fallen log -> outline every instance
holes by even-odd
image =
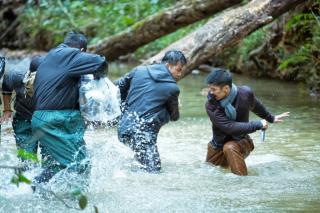
[[[113,36],[108,37],[97,44],[90,47],[87,49],[90,51],[107,57],[109,61],[115,60],[120,56],[133,52],[140,47],[163,36],[175,31],[183,27],[210,16],[211,15],[221,11],[234,5],[239,4],[243,0],[223,0],[225,1],[217,0],[186,0],[184,1],[179,1],[177,4],[158,13],[148,17],[138,22],[128,29]]]
[[[144,62],[146,64],[159,61],[163,56],[166,51],[175,49],[176,50],[180,50],[184,53],[188,60],[188,64],[183,68],[183,77],[190,73],[195,68],[199,65],[204,63],[227,48],[235,45],[252,32],[265,25],[271,22],[276,18],[298,5],[305,2],[304,0],[253,0],[245,5],[225,12],[218,16],[209,20],[205,25],[181,39],[167,47],[154,56]]]

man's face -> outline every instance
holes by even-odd
[[[230,87],[227,85],[221,87],[216,85],[210,84],[208,86],[210,94],[212,94],[217,101],[219,101],[228,96],[230,91]]]
[[[182,75],[182,70],[184,65],[181,64],[181,62],[179,62],[175,65],[168,64],[168,66],[167,64],[168,68],[172,74],[172,75],[177,82],[181,77]]]

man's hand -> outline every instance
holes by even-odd
[[[268,122],[264,119],[262,120],[261,121],[262,125],[263,125],[262,129],[265,130],[268,128]]]
[[[8,121],[11,120],[12,112],[13,111],[7,110],[5,112],[4,110],[2,117],[0,119],[0,123],[3,123]]]
[[[286,118],[290,116],[290,112],[285,112],[281,114],[275,116],[274,121],[274,123],[279,123],[283,122],[283,119]]]

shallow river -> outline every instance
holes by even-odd
[[[158,174],[148,174],[138,171],[134,160],[132,152],[118,141],[115,129],[103,129],[87,131],[85,137],[87,144],[92,156],[92,167],[90,187],[87,196],[89,200],[88,206],[84,212],[94,212],[93,205],[97,206],[100,212],[293,212],[297,211],[310,212],[318,212],[320,208],[320,131],[320,102],[309,97],[303,86],[279,81],[255,79],[234,75],[235,83],[239,85],[250,85],[254,90],[256,95],[273,113],[291,112],[291,117],[281,124],[274,124],[267,130],[265,142],[261,142],[259,132],[251,134],[255,144],[255,149],[246,160],[249,173],[248,177],[239,177],[234,175],[228,170],[217,167],[213,167],[204,163],[206,152],[207,144],[211,137],[211,126],[204,109],[205,96],[201,95],[201,91],[204,87],[203,81],[204,77],[200,75],[194,76],[190,75],[180,82],[181,119],[165,126],[161,129],[158,139],[158,145],[162,162],[162,172]],[[57,198],[40,196],[32,193],[29,186],[22,184],[19,188],[9,183],[13,171],[0,169],[0,212],[78,212],[64,206]],[[0,165],[14,165],[18,162],[15,153],[15,146],[11,126],[7,124],[2,127],[2,139],[0,147]],[[35,169],[25,175],[31,177],[37,173],[39,169]],[[65,198],[67,202],[74,204],[72,200]],[[253,114],[251,119],[258,119]]]

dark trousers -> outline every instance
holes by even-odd
[[[248,175],[247,171],[246,162],[245,164],[245,159],[250,153],[254,148],[254,146],[251,138],[244,138],[246,139],[242,139],[239,141],[229,141],[225,143],[222,150],[218,150],[213,147],[211,143],[208,144],[208,149],[207,153],[206,162],[210,163],[217,166],[221,166],[226,168],[230,167],[232,172],[237,175],[244,176]]]
[[[141,129],[135,129],[134,131],[128,132],[124,134],[119,134],[119,140],[126,145],[127,145],[133,150],[135,159],[141,164],[143,169],[148,172],[159,172],[161,168],[161,162],[160,157],[156,143],[157,139],[157,133],[149,129],[143,128]]]
[[[21,149],[25,151],[26,152],[31,153],[36,155],[37,153],[38,145],[38,141],[33,137],[31,124],[31,120],[26,120],[14,118],[12,124],[14,132],[14,135],[16,142],[17,149]]]

